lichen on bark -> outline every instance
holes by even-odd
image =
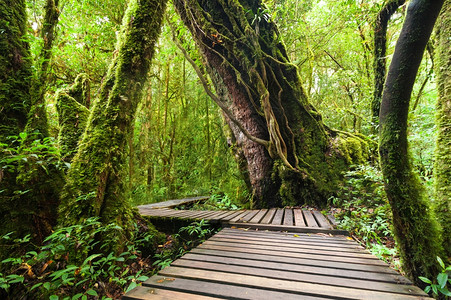
[[[60,223],[64,225],[76,223],[88,217],[99,216],[102,222],[108,223],[113,222],[127,229],[131,224],[132,211],[129,201],[125,198],[124,179],[126,175],[127,149],[127,139],[132,134],[136,109],[141,97],[142,88],[147,75],[154,51],[154,47],[158,37],[165,7],[167,1],[147,0],[130,0],[123,22],[117,45],[117,56],[113,61],[101,89],[99,97],[94,102],[88,122],[86,130],[83,135],[69,171],[67,183],[63,190],[62,201],[60,212]]]
[[[437,130],[438,130],[436,146],[434,170],[435,182],[435,210],[438,220],[442,227],[443,245],[447,256],[451,258],[451,49],[451,0],[445,0],[440,16],[437,23],[437,31],[438,43],[436,51],[436,67],[438,94],[436,118]]]

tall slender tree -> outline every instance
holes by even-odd
[[[430,208],[425,193],[418,176],[413,170],[408,150],[407,130],[408,126],[407,122],[411,95],[417,72],[421,62],[425,48],[442,5],[444,1],[413,0],[409,4],[405,21],[402,28],[389,69],[383,93],[380,114],[380,145],[379,150],[384,180],[385,189],[392,209],[394,230],[395,236],[400,250],[403,266],[407,274],[414,282],[421,284],[418,276],[427,276],[431,278],[436,275],[437,270],[436,261],[436,256],[441,254],[441,248],[440,237],[437,222],[432,218]]]
[[[435,199],[436,203],[435,208],[436,214],[443,230],[443,245],[448,257],[451,257],[451,38],[451,0],[445,0],[437,25],[437,31],[438,43],[436,51],[436,60],[437,64],[436,68],[438,89],[439,95],[437,103],[437,127],[438,131],[435,158],[434,172],[435,176]]]

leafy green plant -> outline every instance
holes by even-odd
[[[6,273],[0,273],[0,288],[8,293],[13,292],[33,297],[37,295],[44,295],[54,299],[85,299],[89,296],[103,297],[101,299],[110,299],[118,290],[124,292],[136,287],[139,283],[148,279],[145,273],[151,271],[151,267],[143,257],[138,247],[146,244],[153,239],[152,234],[139,233],[137,229],[133,236],[126,244],[126,248],[120,253],[103,250],[112,248],[110,244],[115,242],[114,237],[119,237],[117,233],[122,231],[122,228],[114,224],[104,225],[95,218],[89,218],[81,224],[60,228],[45,239],[45,244],[36,251],[30,251],[21,256],[8,258],[2,261],[5,270],[8,265],[10,270]],[[113,237],[108,241],[101,245],[96,236],[101,234]],[[2,236],[2,240],[12,240],[12,233]],[[26,244],[29,240],[25,237],[19,241]]]
[[[443,295],[447,297],[451,297],[451,292],[449,291],[449,287],[451,284],[451,265],[446,266],[442,259],[437,256],[437,260],[442,270],[437,276],[435,283],[431,280],[425,277],[419,277],[419,279],[429,285],[423,290],[427,293],[432,292],[436,296]]]

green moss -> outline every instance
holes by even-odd
[[[442,228],[443,242],[443,246],[448,257],[451,257],[451,54],[449,50],[451,47],[451,42],[450,38],[451,32],[451,1],[447,0],[443,6],[437,25],[438,31],[438,46],[436,52],[436,63],[437,83],[439,95],[437,103],[437,110],[436,121],[438,133],[436,143],[434,172],[435,178],[435,213]]]
[[[90,81],[88,75],[84,73],[80,73],[76,78],[73,85],[68,89],[67,94],[73,98],[79,103],[85,107],[89,109],[90,105]]]
[[[60,128],[58,138],[58,142],[60,146],[62,158],[65,161],[70,162],[75,154],[78,144],[78,142],[85,128],[89,114],[89,110],[73,98],[63,91],[59,91],[56,96],[56,106],[58,114],[58,121]]]

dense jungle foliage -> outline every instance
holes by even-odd
[[[180,14],[180,4],[190,1],[165,1],[83,0],[23,0],[25,16],[16,12],[9,1],[0,0],[0,73],[16,72],[16,66],[9,68],[8,59],[20,60],[22,77],[12,85],[7,77],[0,77],[0,111],[9,117],[0,117],[0,212],[7,212],[10,219],[30,216],[16,231],[6,218],[0,222],[0,298],[19,299],[38,297],[54,299],[116,299],[208,237],[216,229],[203,222],[186,224],[174,232],[158,228],[138,217],[132,206],[205,194],[212,197],[201,209],[231,209],[256,207],[255,194],[227,115],[212,99],[211,93],[221,96],[206,60]],[[451,156],[449,148],[450,94],[450,38],[451,2],[446,0],[418,69],[409,105],[407,134],[410,164],[423,192],[426,208],[440,237],[433,242],[440,249],[429,257],[411,258],[423,266],[414,272],[402,262],[407,259],[394,232],[392,206],[385,190],[379,155],[379,120],[373,114],[378,61],[384,60],[388,70],[405,20],[409,1],[377,0],[265,0],[256,12],[251,8],[242,8],[253,31],[264,31],[263,22],[275,22],[278,41],[285,47],[288,60],[296,66],[303,92],[326,130],[350,138],[342,145],[335,139],[337,150],[345,165],[340,171],[340,182],[319,209],[335,214],[341,227],[378,256],[408,275],[430,293],[439,297],[450,297],[451,274],[449,245]],[[394,2],[398,3],[387,23],[386,52],[383,57],[376,57],[375,27],[381,11]],[[159,19],[140,10],[140,5],[152,9],[161,4]],[[63,191],[62,199],[47,199],[48,212],[43,205],[51,190]],[[289,192],[280,205],[299,205]],[[50,30],[48,15],[52,6],[58,17]],[[99,178],[83,173],[88,168],[98,169]],[[159,24],[145,32],[140,22]],[[78,189],[85,177],[93,177],[85,189]],[[39,233],[26,231],[34,224],[39,224]],[[213,45],[226,44],[216,35]],[[280,161],[272,167],[283,169],[287,166]],[[37,215],[28,205],[44,210]],[[283,188],[295,176],[279,183]],[[132,101],[118,93],[122,88]],[[149,38],[136,39],[144,31]],[[18,95],[13,89],[31,92]],[[10,35],[19,37],[13,44]],[[54,37],[46,34],[54,29]],[[106,208],[114,205],[112,213]],[[113,217],[120,210],[121,217]]]

